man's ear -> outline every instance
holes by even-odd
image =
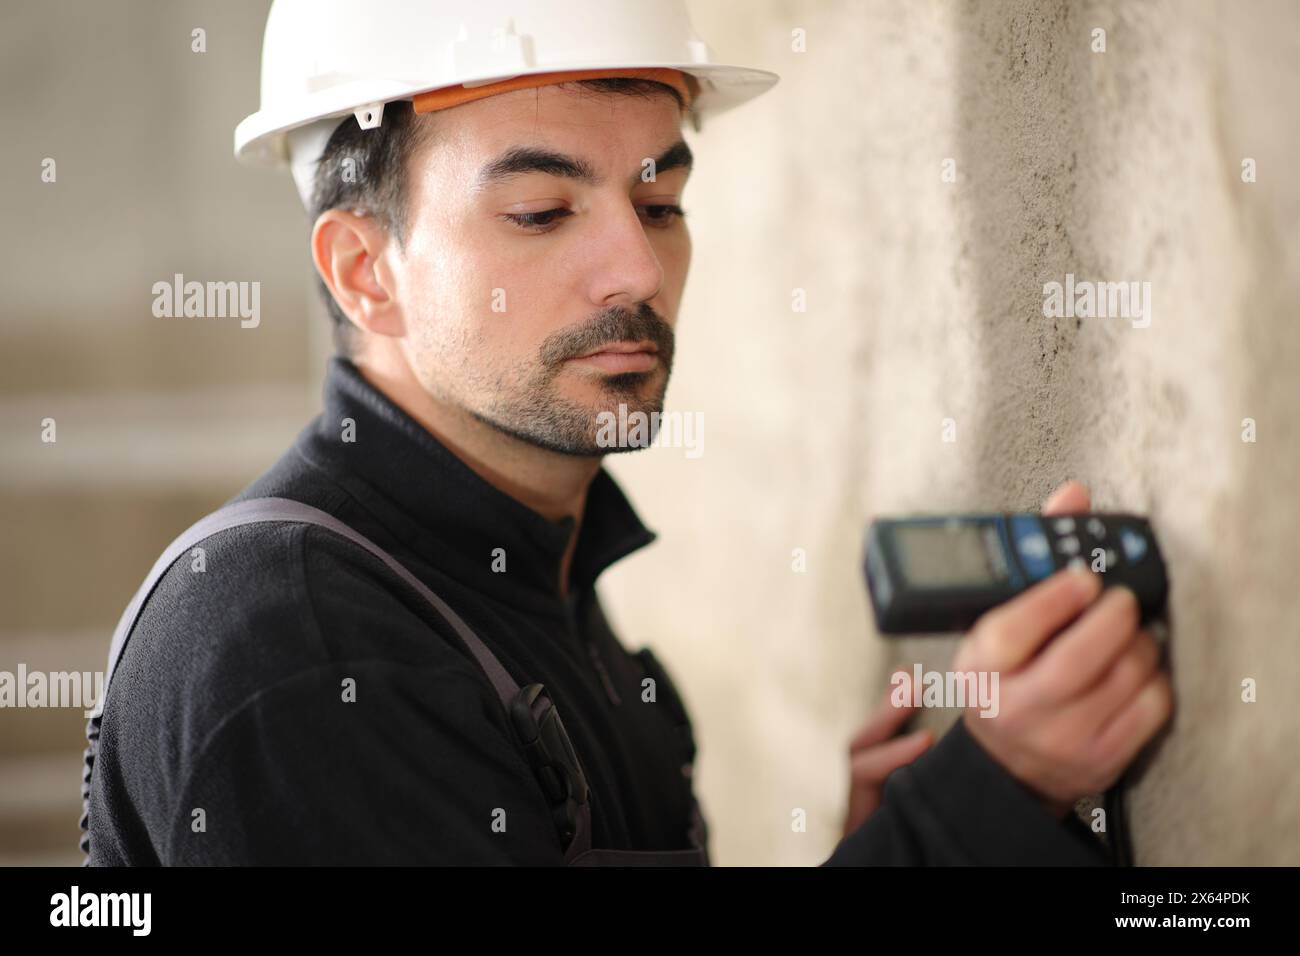
[[[392,276],[384,257],[390,241],[387,231],[371,217],[363,216],[341,209],[331,209],[321,214],[315,222],[311,239],[312,256],[316,269],[343,312],[357,326],[376,335],[399,337],[405,335],[405,325],[399,304],[391,294]]]

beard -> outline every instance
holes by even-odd
[[[644,302],[635,310],[616,307],[602,311],[589,323],[556,332],[542,342],[538,362],[501,379],[487,407],[470,412],[475,418],[521,441],[562,454],[584,457],[599,457],[609,453],[638,450],[643,444],[610,444],[599,441],[601,417],[638,412],[656,423],[662,410],[672,363],[675,339],[673,329]],[[557,380],[566,370],[568,360],[591,352],[600,346],[622,341],[651,341],[657,348],[658,363],[651,370],[601,375],[599,387],[600,396],[595,402],[583,403],[564,396]]]

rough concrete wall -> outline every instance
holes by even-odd
[[[846,790],[845,741],[879,695],[894,660],[946,667],[957,639],[934,637],[887,645],[872,633],[858,568],[863,527],[872,514],[915,510],[1033,508],[1066,476],[1089,483],[1096,508],[1150,513],[1170,561],[1177,718],[1145,758],[1129,803],[1139,864],[1300,864],[1296,559],[1300,334],[1292,310],[1300,289],[1300,187],[1291,169],[1300,134],[1291,114],[1300,84],[1300,8],[1286,3],[793,3],[693,5],[695,22],[723,59],[769,66],[784,76],[775,92],[695,137],[698,167],[686,196],[697,244],[670,406],[705,413],[706,453],[696,461],[668,448],[613,463],[661,541],[605,579],[612,614],[627,640],[659,646],[687,694],[701,738],[700,784],[719,863],[812,863],[824,858],[837,839]],[[1042,316],[1044,283],[1077,279],[1151,282],[1151,326],[1142,329],[1121,318],[1051,319]],[[1258,703],[1241,702],[1243,679],[1258,681]],[[808,832],[791,832],[795,808],[808,811]],[[1259,181],[1242,182],[1241,161],[1255,159]],[[793,29],[806,30],[807,52],[791,51]],[[807,290],[807,312],[792,311],[793,289]],[[807,571],[792,571],[793,549],[806,549]],[[1092,51],[1093,28],[1106,30],[1106,52]],[[955,159],[956,183],[941,180],[944,159]],[[1257,441],[1242,442],[1244,418],[1256,422]],[[942,441],[943,419],[955,422],[957,441]],[[928,714],[937,729],[953,716]]]

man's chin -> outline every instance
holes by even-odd
[[[521,443],[555,453],[578,458],[600,458],[612,452],[638,450],[634,447],[602,446],[597,411],[581,412],[571,407],[567,416],[547,416],[542,420],[505,422],[484,414],[472,413],[480,422]]]
[[[653,441],[663,411],[666,383],[664,376],[642,373],[621,373],[606,376],[598,383],[568,381],[551,383],[549,388],[536,388],[526,400],[498,405],[489,411],[471,412],[480,421],[519,441],[557,453],[579,457],[600,457],[610,453],[640,450]]]
[[[662,421],[663,409],[662,399],[643,403],[620,402],[612,407],[600,410],[594,415],[595,433],[595,445],[605,453],[636,451],[649,447],[656,439]]]

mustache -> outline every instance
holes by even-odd
[[[565,361],[588,353],[605,345],[626,341],[650,341],[656,346],[661,361],[666,369],[671,367],[675,338],[673,328],[647,304],[643,303],[635,310],[617,306],[603,310],[586,323],[554,333],[544,340],[541,349],[541,361],[544,367],[557,367]]]

